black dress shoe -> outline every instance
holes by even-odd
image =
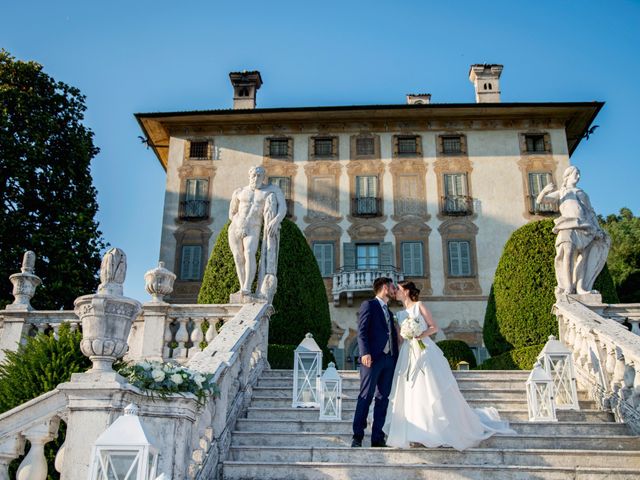
[[[351,446],[353,448],[362,447],[362,440],[359,440],[354,438],[352,441]]]
[[[377,448],[384,448],[388,447],[385,440],[377,442],[372,442],[371,445],[372,447]]]

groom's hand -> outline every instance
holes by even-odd
[[[372,363],[372,358],[370,354],[366,354],[368,355],[363,355],[361,358],[361,362],[365,367],[370,368]]]

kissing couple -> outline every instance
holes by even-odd
[[[446,358],[430,337],[437,332],[438,328],[429,311],[419,299],[420,290],[410,281],[400,282],[397,287],[390,278],[381,277],[374,280],[373,286],[375,297],[362,303],[358,316],[358,343],[360,354],[360,389],[353,421],[352,447],[362,447],[370,405],[375,398],[371,436],[371,446],[409,448],[412,443],[430,447],[446,446],[461,450],[478,445],[481,441],[495,434],[514,435],[507,422],[501,421],[496,408],[472,409],[462,395]],[[393,298],[403,303],[404,309],[394,316],[387,306]]]

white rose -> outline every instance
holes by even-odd
[[[169,377],[171,381],[177,385],[179,385],[184,382],[183,381],[182,376],[176,373]]]
[[[202,387],[202,383],[207,379],[205,377],[199,374],[196,374],[193,378],[194,381],[200,389]]]
[[[151,374],[152,377],[154,381],[159,382],[160,382],[164,381],[165,377],[165,373],[161,370],[157,369],[154,369]]]

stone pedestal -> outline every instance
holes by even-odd
[[[266,303],[266,299],[262,296],[258,294],[246,294],[241,292],[237,292],[230,295],[230,303],[235,304]]]

